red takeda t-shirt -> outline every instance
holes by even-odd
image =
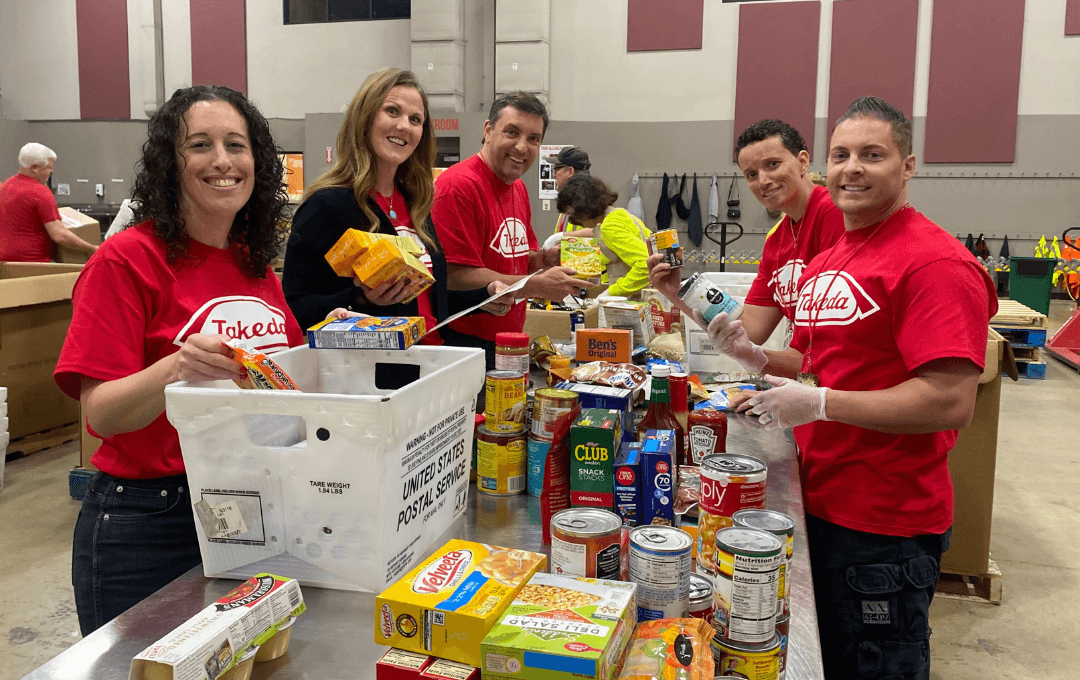
[[[774,230],[766,238],[757,275],[745,300],[747,304],[762,306],[778,307],[789,321],[794,319],[800,279],[805,268],[817,254],[835,244],[845,233],[843,214],[833,203],[826,188],[815,186],[809,198],[803,219],[796,224],[786,215]]]
[[[259,351],[272,352],[305,343],[305,338],[286,303],[279,280],[268,267],[265,279],[249,277],[242,269],[234,249],[219,249],[191,240],[186,258],[167,261],[165,242],[153,235],[149,222],[129,228],[107,240],[82,271],[73,291],[73,317],[53,378],[66,395],[79,399],[83,377],[108,381],[132,375],[177,351],[190,334],[216,334],[242,339]],[[104,438],[91,463],[108,474],[127,479],[149,479],[185,473],[177,432],[163,414],[141,430]]]
[[[849,232],[831,249],[816,257],[803,273],[792,347],[804,353],[802,371],[818,374],[821,386],[848,391],[875,391],[894,387],[914,377],[917,368],[935,359],[962,358],[983,368],[989,318],[998,311],[995,287],[989,276],[959,241],[909,206],[878,225]],[[842,526],[869,533],[902,536],[942,533],[952,525],[954,500],[946,456],[957,440],[956,429],[927,434],[887,434],[832,421],[820,421],[794,428],[801,455],[801,472],[808,513]]]
[[[489,269],[503,274],[524,275],[529,274],[529,253],[539,247],[531,225],[531,209],[526,187],[520,179],[509,185],[499,180],[481,156],[477,154],[447,169],[435,180],[436,195],[432,210],[432,217],[448,263]],[[494,341],[496,333],[505,331],[520,332],[524,325],[526,310],[524,304],[518,304],[506,315],[501,317],[483,313],[466,316],[450,324],[458,332]]]
[[[43,225],[62,219],[51,191],[41,182],[20,173],[6,180],[0,188],[0,261],[37,262],[48,262],[53,259],[54,243]]]

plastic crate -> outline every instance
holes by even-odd
[[[72,468],[69,473],[69,493],[72,499],[78,501],[82,501],[86,493],[89,482],[95,473],[94,471],[83,468]]]
[[[484,383],[485,365],[482,349],[415,346],[403,351],[315,350],[302,346],[273,355],[303,392],[240,390],[231,381],[172,385],[166,388],[166,415],[178,431],[194,505],[205,576],[243,579],[262,571],[295,577],[304,585],[379,593],[437,547],[441,536],[466,509],[476,394]],[[378,390],[373,383],[377,362],[419,365],[420,379],[396,391]]]

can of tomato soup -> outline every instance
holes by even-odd
[[[729,640],[752,643],[768,642],[775,635],[776,603],[780,567],[784,559],[784,543],[769,532],[742,527],[728,527],[716,533],[716,573],[714,581],[714,598],[713,627]]]
[[[526,436],[524,431],[510,434],[492,431],[485,426],[477,428],[477,490],[485,494],[501,496],[518,495],[526,489]]]
[[[719,677],[729,677],[746,678],[750,680],[776,680],[778,676],[780,644],[777,633],[768,642],[760,644],[751,644],[725,639],[718,631],[710,644],[714,659],[714,676]]]
[[[485,425],[490,432],[507,433],[517,433],[525,430],[525,374],[519,371],[503,370],[487,371],[485,387]]]
[[[551,549],[550,570],[552,574],[612,580],[619,580],[621,573],[621,547],[620,538],[622,521],[620,517],[609,511],[597,508],[570,508],[556,513],[551,520]]]
[[[650,525],[634,528],[629,534],[628,576],[630,581],[638,584],[637,597],[638,621],[668,618],[684,618],[688,616],[690,583],[692,540],[689,535],[676,527]]]
[[[700,466],[701,487],[699,509],[699,526],[697,552],[700,569],[708,573],[715,573],[715,535],[720,530],[733,525],[732,515],[737,511],[750,508],[765,508],[767,467],[761,459],[741,454],[713,454],[703,457]]]
[[[794,521],[791,517],[777,511],[764,509],[746,509],[735,512],[732,517],[735,526],[741,526],[766,531],[780,538],[785,544],[785,557],[780,569],[780,580],[778,586],[777,617],[790,613],[790,576],[791,560],[793,555]]]
[[[695,573],[691,573],[690,580],[689,607],[689,616],[711,622],[712,617],[713,599],[712,591],[713,587],[711,580],[705,576]]]

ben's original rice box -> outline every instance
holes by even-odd
[[[594,328],[591,329],[579,329],[576,334],[576,354],[575,359],[579,364],[595,361],[605,361],[617,363],[631,363],[631,345],[634,333],[628,329]]]
[[[306,609],[298,582],[293,579],[261,573],[248,580],[133,658],[129,673],[129,680],[203,680],[208,677],[215,678],[231,668],[251,646],[266,643],[290,617],[299,615]]]
[[[376,349],[403,350],[416,343],[425,335],[426,325],[424,317],[353,317],[345,319],[328,319],[307,330],[309,347],[313,349]]]
[[[454,539],[445,544],[409,573],[378,596],[375,603],[374,639],[376,643],[428,654],[479,667],[481,663],[481,642],[511,601],[534,574],[546,567],[547,558],[541,554]]]
[[[617,674],[623,654],[636,624],[635,594],[638,584],[580,577],[576,578],[540,573],[530,579],[483,641],[483,678],[505,680],[552,680],[588,678],[610,680]]]
[[[564,237],[560,243],[560,265],[575,269],[574,277],[587,281],[596,285],[600,284],[605,267],[598,239],[583,237]]]

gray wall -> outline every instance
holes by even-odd
[[[29,123],[22,121],[11,120],[0,118],[0,182],[17,173],[19,168],[17,159],[20,148],[26,143],[34,140],[30,138]]]

